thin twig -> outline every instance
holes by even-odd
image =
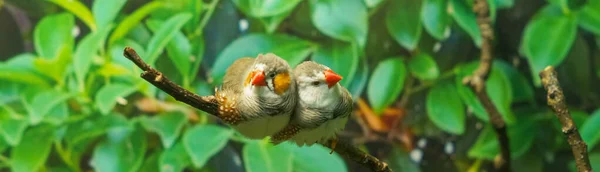
[[[218,103],[214,96],[199,96],[187,90],[171,81],[159,71],[151,67],[141,59],[134,49],[126,47],[124,51],[124,56],[126,57],[144,71],[140,76],[144,79],[173,97],[177,100],[184,103],[215,116],[218,116]],[[374,171],[391,171],[391,170],[386,163],[364,152],[359,149],[339,140],[334,150],[340,155],[345,156],[354,161]],[[324,146],[330,147],[330,144]]]
[[[498,171],[510,171],[510,153],[509,142],[507,134],[505,121],[502,118],[497,108],[495,107],[487,93],[485,86],[485,81],[487,78],[491,69],[493,58],[492,60],[493,50],[492,44],[493,36],[493,29],[491,25],[491,20],[489,16],[489,8],[487,0],[476,0],[473,9],[477,16],[477,23],[480,30],[482,39],[480,63],[478,67],[471,76],[465,77],[463,80],[463,84],[468,85],[473,90],[485,109],[488,115],[499,141],[500,149],[500,156],[495,163],[495,166]]]
[[[547,102],[549,107],[553,110],[560,122],[562,126],[562,131],[571,147],[576,163],[577,170],[580,172],[587,172],[592,171],[589,160],[587,150],[587,145],[582,139],[579,133],[577,128],[572,119],[568,109],[565,102],[566,102],[562,89],[559,82],[557,78],[557,74],[552,66],[549,66],[539,73],[544,88],[547,92]]]

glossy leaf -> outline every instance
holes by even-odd
[[[582,126],[580,130],[581,132],[581,136],[584,142],[587,143],[588,149],[588,150],[592,150],[600,140],[600,125],[598,125],[600,122],[600,109],[597,110],[591,114],[590,118],[585,121]]]
[[[247,15],[254,17],[262,17],[273,16],[284,13],[288,12],[294,9],[295,6],[303,0],[273,0],[269,1],[259,0],[232,0],[237,6],[237,7]]]
[[[53,59],[41,58],[36,58],[33,60],[33,64],[37,72],[38,72],[48,77],[52,78],[55,82],[59,83],[63,83],[67,72],[67,67],[71,62],[72,54],[71,56],[72,50],[72,45],[63,44],[58,50],[56,55]]]
[[[66,48],[68,52],[71,50],[74,43],[74,40],[71,32],[75,25],[74,19],[72,15],[67,13],[61,13],[44,17],[36,26],[34,32],[34,46],[37,54],[43,58],[50,59],[56,58],[60,53],[62,47]]]
[[[482,40],[480,31],[476,22],[476,17],[473,11],[472,10],[464,0],[448,0],[450,1],[449,6],[451,12],[449,12],[450,14],[461,28],[467,32],[470,35],[474,42],[477,46],[481,46],[481,42]]]
[[[172,62],[180,73],[180,74],[186,78],[188,78],[190,73],[190,69],[193,62],[190,60],[192,48],[190,42],[182,32],[177,32],[169,42],[166,47],[168,55]],[[156,21],[153,22],[149,21],[148,24],[149,28],[154,32],[157,32],[160,27],[165,23]]]
[[[494,0],[495,4],[498,9],[511,8],[514,6],[514,0]]]
[[[293,156],[292,152],[285,149],[281,146],[275,146],[267,142],[263,141],[252,141],[245,144],[242,151],[245,166],[245,170],[251,172],[255,171],[260,172],[275,172],[292,171]]]
[[[73,65],[75,72],[74,71],[81,92],[85,86],[84,83],[85,78],[91,66],[94,57],[101,48],[103,43],[110,31],[110,27],[99,29],[101,30],[97,32],[93,32],[89,34],[80,42],[75,50],[73,61]]]
[[[274,16],[262,17],[258,19],[262,22],[265,28],[267,33],[272,34],[276,31],[281,22],[285,19],[292,14],[293,11],[289,11],[284,13],[282,13]]]
[[[198,125],[188,130],[187,130],[183,137],[183,144],[187,153],[190,157],[193,163],[194,167],[199,168],[203,167],[207,163],[209,159],[220,151],[225,146],[233,132],[233,131],[225,128],[213,125]]]
[[[388,9],[386,15],[386,24],[388,31],[393,38],[402,46],[410,51],[414,50],[420,41],[422,29],[421,18],[421,0],[398,0],[396,1],[391,1],[388,5]]]
[[[380,4],[380,3],[384,1],[382,0],[364,0],[364,1],[368,8],[373,8]]]
[[[412,75],[413,75],[417,78],[423,80],[429,80],[436,79],[439,75],[439,70],[435,61],[429,54],[424,53],[420,53],[412,57],[408,60],[408,68]]]
[[[493,63],[493,67],[497,68],[505,74],[510,81],[511,88],[512,92],[512,102],[519,102],[528,101],[530,102],[534,101],[534,91],[532,86],[529,80],[521,73],[516,69],[506,62],[499,60],[495,60]]]
[[[400,94],[404,86],[404,82],[407,74],[407,70],[401,57],[392,57],[379,63],[371,75],[369,83],[367,89],[368,99],[375,112],[379,114],[387,107],[393,103]]]
[[[553,6],[546,6],[537,13],[527,25],[525,29],[521,46],[521,51],[527,58],[531,67],[532,77],[536,86],[540,86],[541,82],[538,76],[538,73],[548,66],[555,66],[561,64],[575,40],[577,29],[576,21],[571,17],[563,15],[558,9]]]
[[[109,45],[111,45],[116,41],[121,39],[130,31],[137,25],[139,24],[141,20],[151,13],[164,5],[162,2],[158,1],[153,1],[146,4],[135,11],[131,14],[129,15],[121,21],[112,34],[109,39]]]
[[[101,116],[100,115],[88,118],[84,120],[69,125],[67,130],[65,133],[65,140],[67,144],[73,146],[92,138],[98,137],[105,134],[110,130],[117,130],[129,127],[129,124],[127,120],[124,115],[115,113],[110,114]]]
[[[432,88],[427,95],[426,102],[426,106],[427,114],[430,120],[437,126],[441,129],[445,131],[450,133],[459,135],[464,133],[465,127],[465,111],[464,106],[461,101],[460,96],[456,91],[456,87],[450,83],[439,83]]]
[[[600,1],[596,0],[588,0],[588,3],[582,8],[578,14],[578,17],[577,17],[579,25],[585,29],[597,35],[600,35]]]
[[[11,150],[10,155],[11,171],[16,172],[25,172],[38,171],[44,164],[50,153],[53,139],[53,131],[51,127],[45,126],[37,126],[26,131],[20,144],[16,146]]]
[[[399,148],[394,148],[392,151],[391,157],[388,161],[387,163],[389,164],[391,169],[402,169],[403,171],[414,172],[421,172],[421,169],[417,163],[412,160],[410,154],[406,152]]]
[[[0,107],[0,135],[3,136],[1,140],[4,140],[8,145],[15,146],[19,144],[22,138],[23,134],[29,123],[25,117],[16,114],[12,114],[12,112],[3,107]]]
[[[96,24],[94,20],[94,17],[90,11],[84,4],[77,0],[48,0],[60,6],[66,10],[69,11],[79,18],[84,23],[93,31],[97,30],[96,29]]]
[[[89,164],[94,168],[95,171],[110,172],[135,172],[141,167],[146,149],[146,137],[142,130],[139,129],[123,128],[110,130],[107,137],[95,147]]]
[[[161,27],[155,32],[148,45],[146,49],[147,55],[144,60],[149,64],[153,64],[162,52],[165,47],[170,40],[177,34],[184,25],[193,15],[187,13],[183,13],[174,16],[165,21]]]
[[[127,1],[128,0],[101,0],[97,1],[93,1],[92,10],[93,15],[95,19],[97,27],[100,29],[107,27],[112,24],[114,20],[118,15],[121,10]]]
[[[172,147],[163,151],[164,152],[160,155],[159,162],[159,167],[161,172],[180,172],[184,170],[186,166],[190,165],[191,163],[190,159],[186,152],[182,143],[177,143],[179,144],[176,144]]]
[[[293,159],[293,171],[301,171],[305,172],[316,171],[329,171],[344,172],[348,171],[347,167],[344,161],[340,155],[334,152],[333,154],[328,154],[332,151],[330,149],[317,144],[311,146],[307,146],[299,147],[293,143],[286,142],[276,147],[283,147],[288,151],[292,153]]]
[[[449,25],[451,21],[447,11],[448,0],[423,0],[423,3],[421,11],[423,25],[426,31],[433,37],[438,40],[444,40],[446,36],[445,37],[445,33],[450,29]]]
[[[192,45],[194,53],[190,74],[188,75],[190,79],[190,82],[194,81],[197,77],[196,77],[199,72],[200,67],[204,57],[205,47],[204,37],[200,37],[195,40],[192,40]]]
[[[12,57],[7,61],[3,63],[0,62],[0,80],[12,82],[26,83],[26,84],[39,86],[44,87],[48,87],[49,85],[42,75],[39,75],[34,68],[33,63],[35,56],[31,54],[21,54],[16,56]]]
[[[304,60],[308,55],[314,51],[314,46],[309,42],[292,36],[279,34],[268,35],[264,34],[249,34],[239,38],[228,45],[218,56],[212,68],[211,76],[216,83],[220,84],[223,76],[227,68],[236,60],[243,57],[255,57],[259,54],[273,53],[287,61],[292,68]]]
[[[312,22],[319,31],[326,35],[336,39],[351,42],[356,42],[361,47],[365,47],[368,28],[368,19],[367,8],[361,0],[329,0],[325,1],[319,0],[310,0],[311,14],[311,18]]]
[[[142,118],[141,123],[144,127],[147,130],[158,134],[160,137],[164,148],[167,149],[171,148],[180,134],[183,127],[187,120],[186,115],[180,112],[173,112],[171,113],[159,114],[151,118]]]
[[[353,80],[358,67],[359,59],[358,51],[358,47],[352,44],[340,41],[336,41],[330,44],[326,44],[319,47],[312,57],[312,60],[316,62],[329,67],[335,72],[343,77],[342,81],[340,81],[340,84],[345,87],[349,87]]]
[[[514,115],[511,110],[510,106],[512,102],[512,89],[510,83],[510,81],[505,74],[496,67],[493,67],[486,81],[486,91],[492,102],[496,107],[502,116],[506,123],[510,124],[514,123],[515,119]],[[468,107],[472,109],[475,116],[484,121],[488,121],[489,119],[487,113],[476,96],[470,88],[462,84],[463,78],[472,74],[474,70],[478,67],[479,63],[476,61],[462,66],[458,68],[458,72],[455,79],[458,93],[460,94],[463,101]]]
[[[366,58],[362,57],[356,70],[356,72],[352,81],[348,87],[346,87],[353,97],[353,100],[358,100],[358,98],[362,93],[364,89],[367,84],[368,78],[368,68],[366,62]]]
[[[49,91],[38,92],[32,100],[28,103],[27,107],[29,114],[29,123],[35,125],[42,121],[43,118],[55,107],[60,104],[64,102],[72,96],[72,94],[68,94],[51,90],[47,90]]]
[[[102,113],[103,114],[107,114],[112,110],[116,103],[118,98],[123,98],[134,92],[137,88],[135,86],[120,84],[110,84],[103,86],[97,93],[95,98],[95,102],[97,107]]]
[[[533,143],[536,133],[536,125],[533,120],[527,119],[521,119],[514,125],[508,126],[508,137],[513,139],[509,140],[511,155],[512,159],[519,157],[523,155],[529,151]],[[470,149],[468,152],[469,157],[477,158],[481,158],[485,159],[492,160],[499,154],[498,141],[495,132],[491,126],[487,125],[482,131],[476,142]]]

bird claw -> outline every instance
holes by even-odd
[[[330,154],[334,154],[333,153],[337,144],[337,137],[331,140],[331,150]]]

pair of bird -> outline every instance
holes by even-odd
[[[343,78],[328,67],[311,61],[300,63],[293,71],[286,61],[274,54],[260,54],[255,58],[246,57],[236,60],[227,70],[220,90],[216,89],[216,95],[219,105],[219,117],[246,137],[254,139],[261,139],[267,136],[271,136],[271,143],[278,144],[287,140],[294,141],[299,146],[325,142],[330,139],[336,139],[336,133],[344,128],[352,109],[352,98],[348,91],[338,83]]]

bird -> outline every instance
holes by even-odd
[[[328,67],[312,61],[307,61],[298,65],[294,70],[299,99],[294,112],[288,125],[283,129],[271,137],[271,142],[276,145],[284,141],[289,140],[294,142],[299,146],[310,146],[316,143],[324,143],[333,138],[332,147],[332,152],[337,142],[337,133],[345,128],[345,125],[352,111],[352,97],[348,90],[338,83],[343,77],[337,74]]]
[[[297,102],[296,84],[293,75],[292,69],[286,61],[280,57],[272,53],[260,54],[255,58],[244,57],[237,60],[226,70],[221,87],[215,89],[215,95],[218,105],[218,117],[231,126],[240,133],[248,138],[255,139],[262,139],[275,133],[285,127],[289,122],[292,113]]]

